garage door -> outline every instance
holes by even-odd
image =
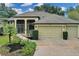
[[[68,35],[69,40],[70,39],[77,38],[77,26],[69,26],[67,27]]]
[[[38,30],[39,30],[39,38],[50,39],[48,38],[57,39],[61,39],[62,38],[61,35],[62,35],[61,32],[61,27],[51,26],[53,27],[49,27],[45,26],[47,27],[42,27],[40,26]]]

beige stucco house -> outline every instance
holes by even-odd
[[[47,38],[54,39],[63,39],[63,31],[67,31],[68,33],[68,39],[70,39],[79,38],[79,22],[71,19],[65,18],[65,17],[54,14],[46,13],[48,12],[38,11],[32,11],[34,12],[29,12],[17,15],[13,17],[15,22],[15,27],[17,31],[17,33],[24,34],[27,36],[30,34],[27,34],[31,31],[29,30],[34,30],[32,29],[38,30],[39,34],[39,39],[49,39]]]

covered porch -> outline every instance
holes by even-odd
[[[15,22],[15,26],[17,33],[18,34],[22,34],[28,36],[29,36],[30,30],[34,30],[35,28],[34,29],[34,24],[35,20],[33,19],[16,19]]]

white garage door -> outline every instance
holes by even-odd
[[[50,38],[55,39],[61,39],[62,37],[61,28],[62,30],[62,28],[58,26],[59,27],[54,26],[50,27],[45,26],[47,27],[42,26],[44,27],[40,26],[38,30],[39,30],[39,38],[46,39],[52,39]]]
[[[70,26],[68,27],[67,28],[68,34],[68,38],[71,39],[77,38],[77,28],[79,27],[75,26]]]

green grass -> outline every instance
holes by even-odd
[[[0,45],[3,45],[8,43],[8,35],[2,35],[4,36],[0,36]]]

